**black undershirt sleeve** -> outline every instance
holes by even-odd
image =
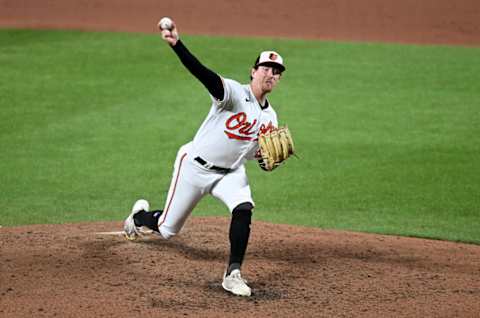
[[[172,48],[179,58],[184,66],[205,86],[211,95],[215,98],[219,100],[223,100],[224,96],[224,89],[222,80],[220,76],[214,72],[207,68],[199,62],[197,58],[191,53],[179,39],[176,44]]]

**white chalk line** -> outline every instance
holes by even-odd
[[[124,233],[124,231],[112,231],[110,232],[97,232],[94,234],[99,235],[123,235]]]
[[[99,235],[112,235],[114,236],[119,235],[123,235],[126,233],[123,231],[109,231],[105,232],[97,232],[94,234]],[[143,229],[139,232],[143,235],[149,235],[154,234],[152,230],[143,230]]]

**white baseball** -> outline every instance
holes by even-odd
[[[159,24],[158,24],[161,30],[172,30],[173,28],[173,21],[168,17],[163,17],[159,22]]]

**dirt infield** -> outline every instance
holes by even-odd
[[[332,231],[254,222],[251,242],[244,271],[253,289],[253,296],[249,298],[234,297],[224,292],[220,284],[227,256],[228,218],[191,218],[181,235],[170,241],[150,237],[137,242],[126,241],[121,235],[98,233],[118,231],[122,223],[92,223],[1,228],[0,317],[239,317],[414,317],[477,317],[480,310],[480,247],[446,242]]]
[[[121,223],[88,223],[64,225],[43,225],[0,228],[0,317],[247,317],[251,315],[257,317],[477,317],[480,310],[480,246],[416,239],[333,231],[254,222],[244,273],[253,289],[253,296],[249,298],[234,297],[224,292],[220,285],[228,250],[228,218],[191,218],[180,235],[169,242],[153,237],[136,242],[128,242],[117,234],[99,232],[120,231]],[[212,0],[208,1],[180,0],[172,2],[148,0],[72,1],[0,0],[0,26],[16,27],[148,32],[155,32],[155,23],[163,14],[175,17],[182,31],[191,34],[207,34],[273,36],[353,41],[386,41],[393,42],[480,45],[480,0],[448,0],[372,0],[366,1],[344,0],[307,0],[292,8],[293,1],[239,1]]]

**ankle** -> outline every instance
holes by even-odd
[[[158,232],[158,221],[162,213],[162,211],[153,211],[149,212],[141,210],[133,216],[133,219],[136,227],[144,226],[148,227],[150,229]]]
[[[229,264],[229,265],[227,269],[227,275],[231,275],[229,274],[234,270],[240,270],[241,266],[241,264],[239,263],[233,263]]]

